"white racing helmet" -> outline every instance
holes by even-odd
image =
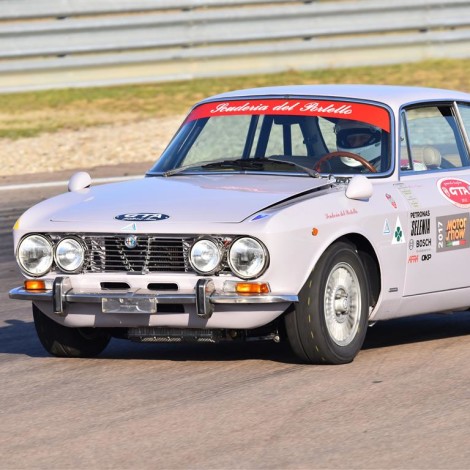
[[[369,162],[377,158],[381,155],[381,129],[370,124],[358,121],[348,120],[340,120],[335,126],[336,139],[338,151],[350,152],[359,155]],[[348,157],[341,157],[342,162],[347,165],[353,167],[361,166],[361,162]]]

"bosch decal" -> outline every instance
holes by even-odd
[[[416,241],[416,248],[420,248],[431,247],[432,243],[432,242],[431,238],[427,238],[425,239],[421,239]]]
[[[127,214],[123,214],[115,216],[115,219],[120,220],[136,222],[151,222],[164,220],[169,218],[169,216],[165,214],[157,213],[131,213]]]
[[[429,210],[422,210],[420,211],[415,211],[410,213],[410,218],[412,219],[410,223],[411,227],[410,233],[410,237],[417,237],[431,234],[431,214]],[[429,238],[424,238],[416,239],[410,238],[409,246],[410,252],[416,248],[417,251],[429,251],[433,241]]]
[[[469,214],[467,213],[463,213],[450,216],[437,217],[436,221],[437,233],[437,252],[468,248],[468,240],[467,225]]]
[[[464,180],[455,178],[444,178],[437,181],[438,188],[441,194],[449,201],[453,204],[458,207],[465,208],[470,208],[470,183]]]

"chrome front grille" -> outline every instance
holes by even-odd
[[[193,238],[164,238],[156,236],[142,235],[137,235],[137,247],[128,249],[125,244],[126,235],[87,235],[82,238],[88,249],[88,255],[85,267],[85,272],[99,273],[104,272],[136,272],[140,273],[157,272],[185,272],[192,271],[188,261],[188,250]]]

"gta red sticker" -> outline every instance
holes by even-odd
[[[243,100],[205,103],[198,106],[190,113],[185,122],[189,122],[198,119],[217,116],[238,115],[261,115],[265,114],[276,115],[315,116],[340,118],[361,121],[378,127],[390,133],[390,122],[389,113],[383,108],[377,106],[361,103],[317,100],[275,99],[269,99],[263,100],[255,99],[253,100]]]
[[[441,194],[449,201],[454,205],[458,207],[465,208],[470,208],[470,183],[464,180],[459,179],[455,178],[444,178],[437,181],[438,188]]]

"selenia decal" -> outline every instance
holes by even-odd
[[[410,236],[430,235],[431,231],[431,227],[430,210],[425,210],[423,211],[416,211],[410,213],[411,223],[411,231]]]
[[[416,251],[417,253],[430,252],[432,248],[431,227],[431,214],[430,210],[423,210],[419,211],[410,212],[410,238],[408,244],[409,251]],[[429,260],[431,256],[427,254],[423,254],[420,259],[423,261]],[[411,260],[415,260],[414,256],[418,256],[414,253],[410,258],[408,262],[417,262]]]
[[[461,208],[470,208],[470,183],[464,180],[456,178],[441,178],[437,183],[438,188],[441,194],[449,201],[454,205]]]

